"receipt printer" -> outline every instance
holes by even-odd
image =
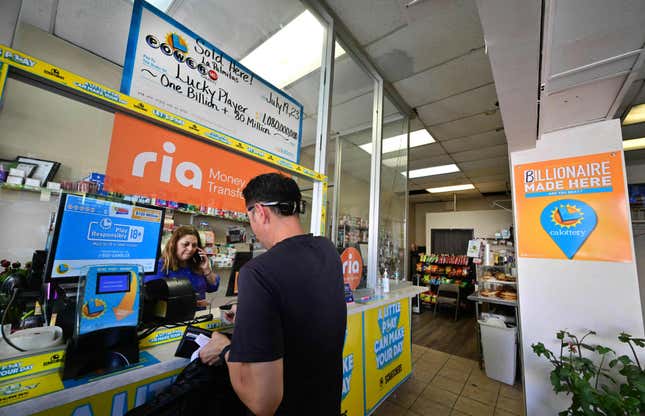
[[[164,278],[149,281],[145,283],[145,294],[143,318],[144,324],[157,323],[172,323],[188,321],[194,319],[196,308],[196,296],[192,284],[188,278]]]

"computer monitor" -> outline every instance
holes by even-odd
[[[238,278],[241,267],[254,257],[251,252],[237,252],[235,256],[228,283],[226,294],[226,296],[238,296]]]
[[[84,267],[95,265],[117,265],[134,264],[142,266],[144,273],[155,273],[157,267],[164,216],[164,209],[160,207],[107,200],[94,196],[63,193],[61,197],[47,258],[45,277],[47,281],[60,281],[64,279],[82,276]]]

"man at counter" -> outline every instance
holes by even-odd
[[[347,317],[341,264],[337,251],[329,240],[303,233],[299,218],[301,194],[296,182],[283,175],[272,173],[261,175],[251,180],[243,191],[251,227],[257,238],[268,251],[250,261],[241,269],[238,282],[238,305],[232,342],[224,335],[214,332],[210,342],[200,352],[200,359],[207,364],[212,364],[221,359],[227,363],[233,388],[246,406],[256,415],[340,415],[342,384],[342,353]]]

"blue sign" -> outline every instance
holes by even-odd
[[[67,195],[64,208],[59,213],[62,217],[59,228],[51,276],[55,277],[81,276],[83,267],[101,264],[134,264],[141,265],[145,272],[154,272],[155,268],[163,215],[163,210],[120,203],[73,195]]]
[[[78,300],[77,312],[79,316],[78,335],[82,335],[99,330],[114,327],[137,326],[140,302],[140,288],[141,280],[138,266],[132,265],[119,265],[117,266],[95,266],[89,267],[86,277],[82,281],[81,295]]]
[[[578,200],[566,199],[555,201],[546,206],[541,213],[540,220],[542,227],[567,257],[572,259],[596,227],[597,221],[597,215],[593,208],[586,203]]]

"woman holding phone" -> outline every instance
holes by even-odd
[[[197,306],[202,307],[208,306],[208,302],[205,298],[206,292],[214,292],[219,289],[220,277],[214,270],[203,248],[199,234],[196,228],[192,226],[180,226],[174,230],[170,239],[165,246],[157,268],[157,274],[145,277],[144,282],[162,278],[178,278],[183,277],[189,279],[197,295]]]

